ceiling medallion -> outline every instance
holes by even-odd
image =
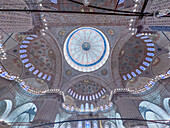
[[[67,70],[66,73],[68,76],[71,76],[72,72],[71,70]]]
[[[115,34],[114,30],[110,29],[109,28],[108,33],[109,35],[113,36]]]
[[[63,29],[59,31],[59,35],[62,36],[64,36],[66,34],[66,30],[64,29]]]
[[[100,68],[100,67],[104,65],[107,60],[108,59],[110,50],[109,43],[105,35],[99,30],[95,28],[89,27],[83,27],[76,29],[70,33],[68,37],[66,39],[64,46],[64,55],[67,62],[71,67],[79,71],[85,72],[89,72],[94,71]]]
[[[107,69],[103,69],[101,72],[103,76],[106,76],[108,73]]]

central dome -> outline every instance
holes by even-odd
[[[64,55],[66,60],[71,67],[79,71],[86,72],[88,72],[96,70],[102,66],[106,61],[108,58],[110,49],[108,41],[105,35],[99,30],[95,28],[89,27],[82,27],[77,29],[76,29],[70,33],[65,42],[64,47]]]

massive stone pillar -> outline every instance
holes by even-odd
[[[45,99],[42,105],[38,111],[37,109],[37,113],[34,119],[34,121],[39,121],[50,122],[54,122],[58,111],[59,103],[56,99],[48,98],[49,99]]]
[[[122,119],[123,118],[128,118],[139,119],[143,119],[143,118],[139,111],[138,106],[139,105],[135,105],[131,96],[128,92],[119,92],[115,94],[114,94],[112,98],[113,103],[117,106],[118,113],[120,113]],[[127,120],[123,120],[123,125],[127,128],[140,127],[147,128],[147,126],[146,122],[140,121]]]
[[[42,104],[40,108],[38,108],[37,112],[33,121],[31,124],[31,128],[35,126],[40,126],[36,128],[42,128],[46,127],[49,128],[53,128],[54,126],[54,124],[49,124],[55,122],[56,117],[59,112],[59,108],[61,104],[63,101],[63,97],[60,95],[56,93],[48,93],[50,94],[46,94],[46,98]],[[42,124],[47,124],[48,122],[48,125],[44,125]],[[38,102],[37,103],[38,105]]]

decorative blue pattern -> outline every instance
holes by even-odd
[[[158,31],[170,31],[170,26],[149,26],[150,29]]]

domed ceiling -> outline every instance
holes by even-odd
[[[169,119],[170,109],[169,101],[170,93],[170,64],[170,45],[169,20],[167,20],[168,14],[159,18],[153,17],[153,13],[158,6],[163,8],[169,8],[170,3],[166,0],[144,1],[146,0],[47,0],[36,0],[32,1],[28,0],[0,0],[0,123],[0,127],[8,127],[9,124],[14,128],[42,127],[57,128],[131,128],[137,127],[164,128],[166,124],[165,120]],[[164,124],[153,123],[153,121],[159,119],[165,122]],[[152,120],[153,125],[149,121]]]
[[[99,30],[95,28],[85,27],[81,27],[83,28],[79,28],[70,33],[65,42],[64,47],[64,55],[66,60],[69,64],[70,66],[79,71],[86,72],[88,72],[96,70],[102,66],[106,61],[108,58],[110,50],[110,47],[107,39],[105,35]]]

